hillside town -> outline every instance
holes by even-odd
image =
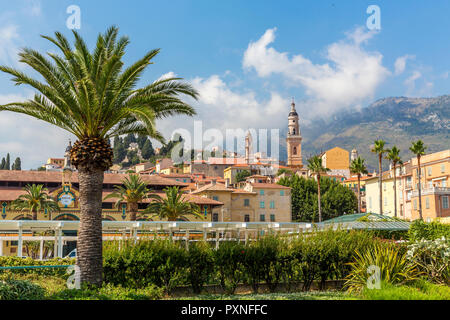
[[[245,155],[232,157],[212,157],[176,164],[169,158],[158,158],[155,163],[145,162],[136,164],[126,169],[121,170],[114,166],[104,175],[102,211],[104,220],[117,221],[129,220],[126,200],[119,207],[115,206],[116,199],[106,197],[114,192],[114,186],[121,185],[124,178],[131,173],[138,174],[153,192],[163,194],[166,187],[178,187],[186,200],[199,206],[203,217],[186,216],[184,220],[221,222],[231,221],[254,222],[291,222],[297,220],[293,211],[291,188],[278,183],[281,179],[297,176],[307,179],[318,179],[305,164],[302,155],[302,140],[299,119],[293,100],[288,114],[287,161],[284,165],[253,151],[252,140],[250,133],[245,136]],[[47,188],[51,197],[58,201],[61,210],[56,214],[49,214],[45,210],[37,213],[37,220],[78,220],[78,208],[79,186],[76,169],[71,163],[70,156],[72,146],[70,142],[63,158],[49,158],[40,171],[0,170],[0,198],[2,209],[1,217],[5,220],[12,220],[32,218],[29,214],[11,209],[9,205],[21,195],[25,193],[24,188],[27,184],[40,184]],[[411,158],[395,168],[396,182],[394,190],[394,169],[391,164],[389,170],[382,172],[383,206],[380,212],[379,205],[379,176],[377,172],[367,173],[360,176],[360,187],[361,205],[360,212],[346,212],[347,214],[358,213],[375,213],[411,221],[419,218],[418,207],[418,167],[416,158]],[[450,177],[450,149],[421,156],[421,177],[422,199],[424,203],[423,218],[429,221],[450,216],[449,202],[450,190],[448,186]],[[358,150],[348,151],[337,146],[319,154],[323,167],[329,169],[320,176],[334,181],[348,188],[358,195],[358,178],[351,170],[351,163],[358,158]],[[142,211],[151,200],[143,198],[138,209]],[[148,215],[139,215],[138,220],[152,220]],[[131,147],[138,150],[136,142]]]

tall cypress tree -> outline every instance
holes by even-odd
[[[141,151],[141,154],[143,158],[148,160],[149,158],[155,154],[151,141],[148,138],[146,142],[145,142]]]
[[[3,156],[0,166],[0,170],[5,170],[6,166],[6,161],[4,157]]]
[[[140,150],[142,151],[145,144],[148,140],[147,136],[145,135],[139,134],[137,138],[137,142]]]
[[[10,170],[10,155],[11,154],[7,153],[6,162],[5,170],[6,168],[6,170]]]
[[[15,162],[13,164],[14,169],[12,170],[21,170],[21,161],[20,157],[17,157],[15,160]]]

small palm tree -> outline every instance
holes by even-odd
[[[368,173],[367,167],[365,165],[365,160],[360,157],[358,157],[352,161],[350,168],[351,173],[355,174],[357,175],[358,183],[358,213],[362,212],[361,211],[361,194],[360,190],[361,190],[360,184],[361,176]]]
[[[323,167],[322,162],[322,158],[316,155],[308,159],[308,169],[310,170],[311,174],[317,177],[318,189],[318,206],[319,222],[323,221],[322,220],[321,207],[321,197],[320,180],[321,174],[328,172],[330,169]]]
[[[387,152],[385,148],[385,146],[386,142],[380,139],[375,141],[374,146],[371,150],[371,152],[378,154],[379,168],[379,210],[381,215],[383,214],[383,210],[382,191],[382,162],[383,154]]]
[[[129,176],[124,178],[122,181],[123,186],[115,186],[115,192],[112,193],[106,196],[104,199],[105,200],[112,198],[118,198],[114,206],[119,207],[121,203],[126,202],[130,221],[136,221],[137,214],[138,210],[138,204],[147,198],[148,194],[150,191],[147,187],[147,183],[144,182],[139,175],[135,174],[129,174]]]
[[[10,204],[13,210],[29,211],[32,215],[32,220],[37,220],[37,213],[42,210],[47,210],[49,213],[59,211],[60,209],[56,201],[48,196],[48,190],[44,188],[42,184],[38,185],[33,184],[31,185],[28,184],[23,188],[26,193],[20,196]]]
[[[412,142],[412,146],[409,148],[412,153],[416,155],[418,164],[418,186],[419,206],[419,214],[420,220],[423,220],[422,212],[421,191],[421,169],[420,160],[422,155],[425,155],[425,151],[427,148],[421,140],[419,140],[415,142]]]
[[[390,161],[392,163],[394,175],[394,217],[397,217],[397,199],[396,178],[396,168],[397,164],[401,165],[404,163],[403,162],[400,157],[400,150],[395,146],[392,147],[392,148],[388,150],[388,152],[386,156],[386,159]]]
[[[156,215],[160,219],[166,219],[169,221],[175,221],[180,218],[185,218],[186,215],[193,215],[199,218],[203,218],[200,212],[200,208],[195,204],[183,199],[184,192],[180,191],[178,187],[169,187],[164,190],[166,198],[163,198],[156,194],[152,194],[148,197],[153,200],[149,205],[143,212],[146,213],[153,214],[154,218]]]
[[[12,81],[17,85],[27,85],[34,89],[36,93],[32,99],[1,105],[0,110],[24,114],[58,127],[74,135],[77,139],[70,152],[71,162],[78,171],[80,198],[80,225],[77,241],[77,264],[80,269],[80,279],[82,283],[101,285],[103,271],[102,248],[102,187],[105,171],[112,165],[113,153],[110,143],[111,138],[128,134],[143,134],[164,142],[162,135],[156,130],[156,120],[179,114],[191,116],[195,114],[195,110],[181,99],[182,94],[197,99],[198,93],[190,84],[179,81],[181,78],[166,78],[138,87],[143,74],[160,50],[150,50],[140,59],[129,66],[125,66],[124,57],[129,41],[128,37],[118,37],[118,27],[111,27],[103,34],[98,35],[94,50],[90,52],[86,43],[77,31],[72,31],[75,39],[73,47],[62,33],[56,32],[54,37],[42,36],[58,48],[58,53],[48,51],[48,57],[30,48],[23,48],[19,54],[20,60],[40,76],[35,78],[27,75],[22,71],[6,66],[0,66],[0,70],[12,76]]]

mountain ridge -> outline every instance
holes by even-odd
[[[304,162],[310,156],[337,146],[350,151],[355,147],[358,151],[359,155],[365,159],[368,166],[371,171],[378,168],[377,156],[370,152],[370,147],[376,139],[382,139],[386,141],[386,147],[389,148],[395,145],[400,148],[403,161],[407,161],[414,156],[409,150],[412,141],[422,139],[427,147],[426,153],[431,153],[450,148],[450,94],[441,96],[424,98],[402,97],[387,97],[379,99],[369,105],[358,110],[349,110],[336,113],[327,119],[316,119],[309,125],[302,124],[301,129],[303,138],[302,145]],[[281,160],[286,160],[286,128],[282,133],[280,150]],[[388,168],[388,161],[384,160],[384,169]]]

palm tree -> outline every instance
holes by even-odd
[[[147,187],[147,183],[144,182],[139,175],[135,174],[129,174],[129,176],[124,178],[122,181],[123,186],[115,186],[116,191],[106,196],[104,199],[105,200],[112,198],[116,198],[118,199],[115,204],[118,208],[122,202],[127,202],[127,209],[131,221],[135,221],[137,215],[138,209],[138,205],[142,200],[146,199],[149,192],[150,191]]]
[[[14,210],[29,211],[32,216],[32,220],[37,220],[37,216],[38,212],[42,210],[46,210],[50,213],[51,212],[59,211],[60,209],[56,201],[49,197],[47,189],[43,188],[43,184],[35,185],[36,184],[28,185],[23,188],[26,193],[21,195],[15,200],[11,204],[11,208]]]
[[[74,48],[61,33],[56,32],[55,37],[43,36],[60,50],[61,55],[52,52],[48,53],[49,58],[34,50],[28,48],[22,49],[19,54],[21,62],[26,64],[43,77],[43,82],[7,66],[0,66],[0,70],[13,76],[12,80],[16,85],[27,84],[37,91],[33,98],[24,102],[16,102],[0,106],[0,111],[10,111],[28,115],[59,127],[76,136],[77,140],[71,150],[71,161],[78,171],[80,199],[80,223],[77,242],[77,264],[80,269],[80,281],[98,285],[102,284],[102,186],[105,172],[112,164],[113,153],[110,144],[110,139],[120,135],[133,134],[143,134],[164,142],[162,135],[156,130],[155,120],[177,114],[194,115],[195,111],[191,106],[181,100],[179,95],[183,94],[196,99],[198,94],[189,84],[178,81],[180,78],[166,78],[158,80],[138,89],[137,84],[147,66],[152,65],[152,59],[159,53],[159,49],[151,50],[142,58],[125,69],[123,58],[129,41],[127,37],[118,38],[118,27],[111,27],[103,34],[99,34],[93,52],[89,52],[86,43],[77,32],[73,31],[75,41]]]
[[[360,157],[358,157],[351,162],[350,170],[352,173],[357,175],[358,183],[358,213],[362,212],[361,211],[361,194],[360,190],[361,190],[360,186],[360,182],[361,176],[368,173],[367,167],[365,165],[365,160]]]
[[[412,153],[416,155],[417,159],[418,167],[418,172],[417,170],[418,176],[418,188],[419,208],[419,214],[420,220],[423,220],[422,212],[421,191],[421,169],[420,160],[421,156],[425,154],[425,151],[427,148],[421,140],[417,140],[416,142],[412,142],[412,146],[409,148]]]
[[[323,167],[322,162],[322,158],[316,155],[308,159],[308,169],[310,170],[311,174],[316,176],[317,177],[318,189],[318,206],[319,222],[323,221],[322,220],[321,207],[321,197],[320,180],[321,174],[330,171],[330,169]]]
[[[387,152],[385,148],[385,141],[384,141],[380,139],[375,141],[374,146],[371,150],[371,152],[375,153],[378,155],[379,165],[379,210],[381,215],[383,215],[383,211],[382,190],[382,162],[383,154]]]
[[[394,217],[397,217],[397,199],[396,178],[396,165],[398,164],[402,165],[404,163],[403,162],[400,157],[400,150],[395,146],[394,146],[390,149],[388,149],[388,154],[387,152],[386,159],[388,160],[392,163],[394,175]]]
[[[189,202],[183,198],[184,192],[180,191],[178,187],[169,187],[164,190],[165,192],[165,199],[160,196],[156,194],[151,194],[148,198],[154,199],[144,211],[146,213],[153,214],[161,219],[167,218],[168,221],[175,221],[180,218],[185,218],[186,215],[193,215],[199,218],[203,218],[200,212],[198,205]]]

